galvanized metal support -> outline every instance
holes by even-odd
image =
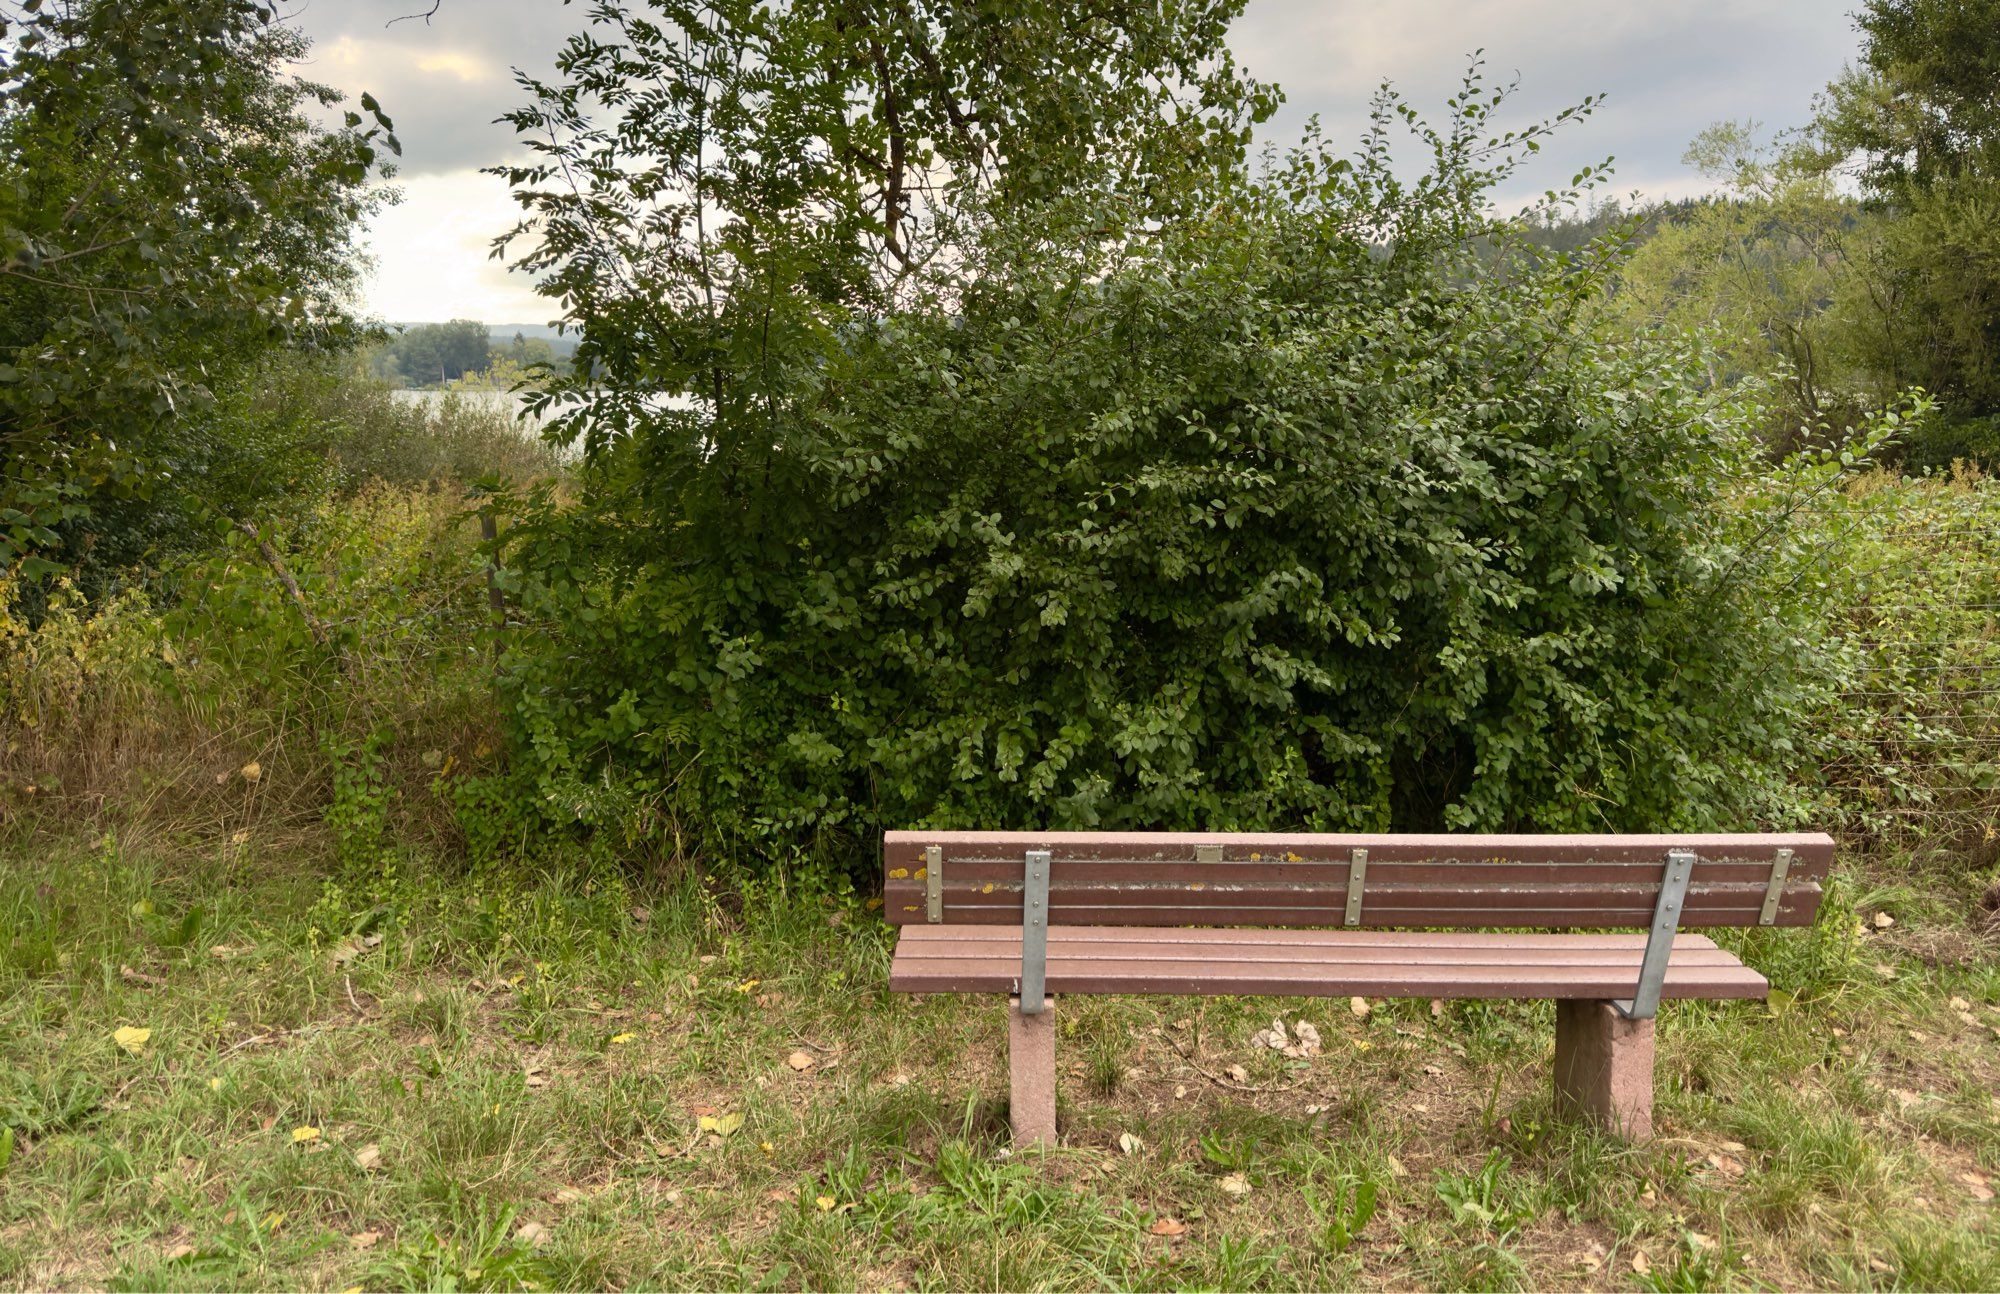
[[[1358,926],[1361,918],[1368,857],[1368,851],[1364,848],[1353,848],[1350,853],[1350,867],[1347,886],[1345,914],[1345,926]]]
[[[1641,964],[1637,987],[1633,999],[1613,1002],[1613,1006],[1627,1019],[1638,1020],[1655,1018],[1687,888],[1696,860],[1693,851],[1673,850],[1668,852],[1664,875]]]
[[[1045,850],[1027,851],[1025,858],[1023,900],[1022,965],[1018,996],[1022,1015],[1040,1014],[1047,1004],[1045,994],[1051,853]]]
[[[1774,924],[1783,896],[1790,867],[1794,858],[1794,851],[1789,848],[1780,848],[1776,852],[1772,865],[1769,879],[1759,916],[1759,924],[1767,926]]]
[[[943,897],[942,852],[941,847],[933,845],[926,848],[924,870],[926,885],[927,919],[928,923],[941,923],[943,919]]]

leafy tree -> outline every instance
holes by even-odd
[[[1862,36],[1861,60],[1831,85],[1820,123],[1828,144],[1842,154],[1858,154],[1865,182],[1872,193],[1888,196],[1926,189],[1966,176],[2000,177],[2000,0],[1870,0],[1855,17]]]
[[[201,498],[220,458],[238,454],[217,424],[198,421],[214,390],[279,346],[338,348],[356,335],[346,305],[355,277],[352,235],[373,200],[367,185],[379,169],[378,148],[395,146],[388,121],[369,97],[334,130],[313,123],[340,96],[287,71],[306,52],[303,38],[255,0],[59,0],[0,7],[0,457],[0,568],[18,564],[30,575],[88,556],[99,567],[127,562],[149,548],[182,543],[202,509],[236,502]]]
[[[491,348],[489,331],[484,323],[474,320],[457,319],[444,323],[416,324],[403,329],[391,344],[390,353],[397,369],[406,380],[415,385],[442,385],[481,371],[488,365]]]
[[[1490,192],[1550,127],[1504,137],[1492,125],[1500,97],[1471,77],[1435,130],[1385,91],[1358,155],[1343,158],[1315,134],[1253,176],[1241,140],[1270,93],[1235,74],[1220,43],[1229,8],[1035,10],[1003,20],[980,7],[689,9],[660,4],[657,22],[599,8],[613,32],[579,35],[515,121],[543,157],[510,173],[529,212],[527,264],[567,303],[599,381],[560,383],[545,396],[587,448],[574,506],[530,505],[508,549],[521,609],[554,631],[516,638],[507,673],[533,800],[563,818],[651,833],[667,818],[698,842],[777,858],[814,845],[834,856],[886,825],[1278,827],[1699,825],[1768,810],[1772,752],[1786,741],[1797,662],[1770,627],[1728,498],[1750,466],[1749,410],[1701,381],[1706,357],[1689,343],[1609,343],[1588,325],[1620,252],[1615,238],[1570,255],[1543,253],[1492,211]],[[1433,167],[1409,178],[1392,158],[1392,127],[1408,121]]]
[[[1937,461],[1962,451],[1992,464],[2000,461],[2000,0],[1872,0],[1856,17],[1863,36],[1862,59],[1831,87],[1816,125],[1830,162],[1854,161],[1872,205],[1889,215],[1877,292],[1893,304],[1893,315],[1867,360],[1885,384],[1918,384],[1942,397],[1948,417],[1935,433],[1942,443],[1918,449],[1919,457]]]
[[[1867,358],[1894,326],[1894,304],[1880,288],[1884,220],[1846,194],[1816,154],[1793,139],[1772,147],[1759,139],[1752,123],[1723,122],[1695,139],[1683,160],[1723,190],[1709,201],[1685,205],[1656,219],[1650,236],[1635,244],[1612,301],[1614,326],[1627,330],[1664,324],[1686,330],[1706,330],[1712,338],[1709,380],[1723,385],[1771,376],[1778,395],[1764,439],[1780,456],[1811,440],[1838,440],[1899,394],[1892,382],[1869,371]]]

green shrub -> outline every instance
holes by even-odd
[[[1905,471],[1915,475],[1930,472],[1950,473],[1955,464],[1969,464],[1986,471],[2000,470],[2000,415],[1985,417],[1952,418],[1947,416],[1932,419],[1915,429],[1900,448],[1899,461]]]
[[[513,721],[529,773],[564,816],[650,834],[664,818],[720,852],[845,851],[887,827],[1243,829],[1683,829],[1776,820],[1813,680],[1805,616],[1764,605],[1762,585],[1784,548],[1778,492],[1755,490],[1754,403],[1710,389],[1699,344],[1666,337],[1604,339],[1582,322],[1616,270],[1615,236],[1570,256],[1537,251],[1488,202],[1507,169],[1483,149],[1483,94],[1467,93],[1447,129],[1422,134],[1437,164],[1414,184],[1397,178],[1385,139],[1393,99],[1353,161],[1313,138],[1259,179],[1221,185],[1201,215],[1169,222],[1098,265],[996,227],[962,293],[830,326],[754,427],[605,394],[597,413],[625,433],[600,438],[577,509],[539,508],[512,550],[527,610],[551,631],[518,639],[509,659]]]

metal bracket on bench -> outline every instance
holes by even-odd
[[[1642,959],[1637,987],[1633,999],[1612,1003],[1626,1019],[1651,1019],[1656,1015],[1673,943],[1676,936],[1686,891],[1696,860],[1693,851],[1670,850],[1655,911]]]
[[[943,919],[943,898],[942,853],[941,846],[926,846],[924,870],[926,886],[927,919],[928,923],[941,923]]]
[[[1019,988],[1019,1011],[1026,1016],[1043,1012],[1046,998],[1045,987],[1049,906],[1050,850],[1027,851],[1025,858],[1023,899],[1022,964]]]
[[[1790,867],[1794,858],[1794,851],[1789,848],[1781,848],[1776,851],[1772,864],[1766,892],[1761,907],[1758,924],[1766,926],[1774,924],[1783,896]]]
[[[1364,848],[1351,849],[1344,924],[1348,926],[1358,926],[1361,917],[1368,856],[1368,851]]]

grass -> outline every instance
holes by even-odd
[[[2000,1260],[1986,1178],[2000,1169],[2000,975],[1986,946],[1966,935],[1955,959],[1935,956],[1950,884],[1910,879],[1888,892],[1851,880],[1815,931],[1747,932],[1738,943],[1786,994],[1772,1005],[1671,1005],[1660,1020],[1659,1140],[1636,1150],[1550,1119],[1551,1012],[1545,1003],[1376,1003],[1364,1019],[1339,1001],[1070,998],[1058,1008],[1064,1147],[1044,1157],[1007,1151],[1003,1016],[995,1000],[892,996],[883,990],[890,940],[864,904],[771,899],[733,911],[685,880],[641,890],[615,874],[410,881],[437,871],[409,864],[357,878],[296,843],[271,853],[223,838],[11,842],[0,851],[0,1286],[23,1288],[1017,1288],[1350,1287],[1702,1289],[1740,1287],[1993,1288]],[[1248,1044],[1275,1014],[1319,1025],[1327,1054],[1294,1062]],[[1910,915],[1885,931],[1859,921],[1894,893]],[[113,1040],[121,1026],[152,1031],[133,1051]]]

